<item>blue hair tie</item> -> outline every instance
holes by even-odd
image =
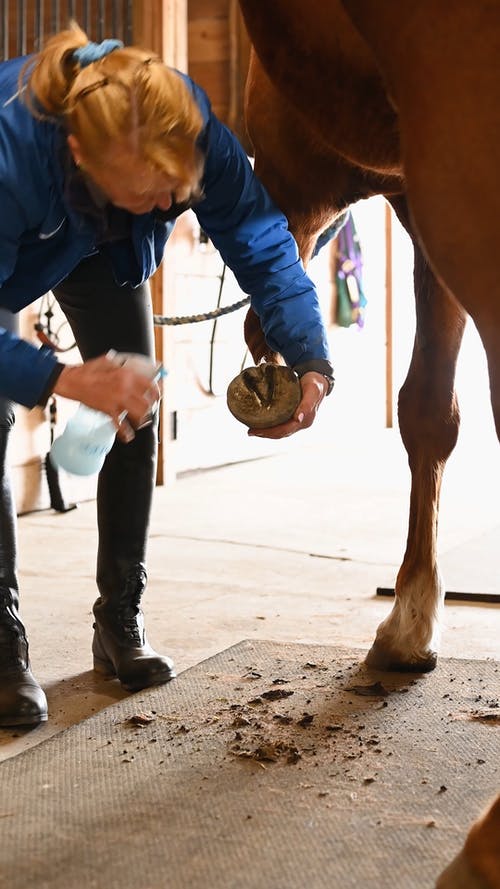
[[[113,51],[124,47],[123,42],[117,39],[104,39],[101,43],[97,43],[90,41],[85,45],[75,50],[72,55],[72,58],[79,63],[82,69],[92,63],[102,59]]]

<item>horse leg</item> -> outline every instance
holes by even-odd
[[[488,357],[492,403],[497,432],[500,439],[500,297],[497,256],[497,229],[500,215],[499,152],[500,106],[498,100],[498,59],[500,44],[500,4],[486,0],[457,0],[452,4],[437,3],[433,0],[421,0],[418,4],[402,3],[395,0],[342,0],[344,6],[374,54],[398,112],[407,193],[415,225],[428,257],[436,272],[475,321]]]
[[[500,834],[500,795],[473,825],[469,832],[463,848],[438,879],[435,889],[500,889],[500,846],[498,841]]]
[[[459,412],[454,386],[456,363],[467,315],[454,299],[437,281],[416,243],[414,276],[416,307],[416,332],[413,353],[408,374],[399,394],[398,412],[401,435],[408,454],[411,477],[411,493],[407,545],[403,561],[397,577],[393,610],[378,628],[376,638],[367,657],[367,664],[376,669],[422,671],[432,670],[436,664],[440,609],[445,595],[437,561],[437,530],[440,488],[445,463],[456,443],[459,426]],[[403,199],[400,204],[393,200],[403,222],[407,224]]]

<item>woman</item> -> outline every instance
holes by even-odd
[[[70,323],[84,362],[78,366],[61,365],[50,351],[38,350],[7,329],[0,330],[0,446],[2,491],[0,557],[0,725],[35,724],[48,718],[45,695],[31,673],[25,631],[18,613],[18,588],[15,566],[15,518],[5,464],[5,451],[13,419],[12,401],[29,407],[44,403],[52,392],[109,413],[118,425],[124,410],[135,428],[158,396],[150,379],[116,366],[105,355],[111,349],[153,357],[153,328],[148,279],[158,266],[176,217],[189,206],[251,299],[270,347],[281,353],[302,379],[302,399],[292,420],[270,433],[275,438],[311,425],[322,399],[334,382],[315,289],[304,272],[286,222],[254,175],[238,140],[214,117],[205,93],[188,77],[165,66],[159,59],[136,47],[124,48],[117,40],[93,44],[76,25],[71,30],[56,35],[36,57],[2,63],[0,72],[0,305],[14,314],[51,288]],[[122,427],[99,475],[97,501],[99,535],[93,652],[95,669],[118,677],[126,688],[134,690],[168,681],[175,675],[172,661],[155,653],[146,640],[140,601],[146,584],[145,551],[156,464],[156,425],[133,430]]]

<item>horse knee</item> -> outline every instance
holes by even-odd
[[[414,454],[418,454],[423,448],[433,460],[446,462],[457,443],[460,424],[460,414],[455,391],[442,395],[431,385],[426,391],[418,390],[411,381],[407,381],[400,390],[398,400],[398,417],[400,430],[403,442],[410,457]]]

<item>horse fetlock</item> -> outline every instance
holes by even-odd
[[[435,668],[437,661],[437,642],[439,635],[439,624],[435,613],[413,607],[409,608],[396,601],[391,613],[378,628],[375,640],[366,658],[367,665],[375,669],[393,671],[427,672]]]

